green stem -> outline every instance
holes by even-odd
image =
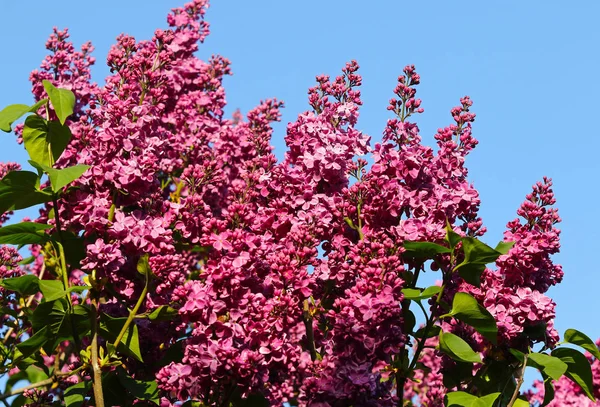
[[[112,349],[116,349],[119,344],[127,331],[129,327],[134,320],[138,311],[143,303],[148,292],[149,284],[150,280],[148,274],[146,274],[145,279],[145,284],[142,292],[134,308],[130,312],[128,317],[124,325],[112,346]]]
[[[307,339],[311,358],[314,362],[317,358],[317,353],[315,348],[314,339],[314,331],[312,321],[312,316],[310,315],[309,308],[308,300],[305,300],[304,303],[303,316],[304,314],[304,322],[306,330]]]
[[[96,407],[104,407],[104,403],[102,383],[102,376],[101,367],[98,360],[98,304],[97,299],[93,298],[92,301],[91,313],[92,331],[91,356],[91,362],[93,373],[93,389]]]

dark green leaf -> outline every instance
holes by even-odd
[[[58,233],[53,234],[53,239],[56,241],[62,240],[63,245],[67,262],[69,264],[74,268],[79,268],[81,260],[85,259],[86,253],[86,247],[85,242],[83,238],[71,232],[67,231],[62,231],[61,236],[58,235]]]
[[[62,125],[65,123],[67,117],[73,114],[75,102],[75,96],[72,91],[67,89],[57,88],[50,82],[44,79],[43,85],[48,95],[53,108]]]
[[[484,271],[486,264],[494,262],[502,254],[476,239],[469,237],[464,237],[462,240],[463,249],[465,257],[462,263],[455,267],[455,269],[464,280],[473,285],[479,286],[481,273]]]
[[[564,341],[581,347],[591,353],[595,358],[600,360],[600,352],[598,348],[594,342],[588,336],[581,332],[577,330],[573,329],[566,329],[564,336]]]
[[[27,208],[39,204],[51,201],[52,195],[39,190],[39,178],[37,174],[29,171],[11,171],[5,177],[0,180],[0,215],[10,210],[15,210]]]
[[[24,358],[28,357],[39,350],[49,339],[50,333],[47,326],[39,330],[33,335],[25,341],[18,344],[17,347],[21,353]]]
[[[104,374],[102,378],[102,385],[103,389],[105,406],[128,406],[132,405],[131,400],[127,396],[128,394],[124,387],[121,384],[116,374],[116,372],[112,371]]]
[[[117,348],[117,350],[135,358],[139,361],[143,363],[139,342],[138,329],[136,323],[131,323]],[[112,343],[116,340],[127,319],[128,318],[115,318],[111,317],[106,314],[101,315],[100,329],[101,335]]]
[[[542,375],[544,379],[544,399],[540,407],[544,407],[554,400],[554,395],[555,395],[553,382],[551,378],[545,375]]]
[[[60,156],[68,144],[71,138],[71,133],[68,127],[54,121],[47,121],[38,116],[29,116],[25,122],[25,126],[23,130],[23,140],[27,151],[32,161],[48,166],[52,166]],[[52,157],[50,156],[49,147],[52,153]]]
[[[422,327],[417,330],[414,335],[414,337],[420,339],[424,337],[426,334],[426,338],[430,338],[436,336],[438,336],[440,332],[440,327],[437,325],[435,325],[430,327],[427,331],[427,333],[425,333],[425,328],[427,327]]]
[[[500,253],[492,248],[488,246],[484,243],[474,238],[470,237],[465,237],[461,239],[463,244],[463,249],[465,256],[465,263],[479,263],[486,264],[495,262],[500,255]]]
[[[567,370],[567,364],[557,357],[552,356],[542,353],[530,353],[528,360],[528,365],[536,368],[553,379],[558,381]]]
[[[441,287],[437,286],[430,286],[423,290],[407,288],[403,289],[402,292],[404,296],[404,299],[411,300],[421,300],[430,298],[437,294],[441,291]]]
[[[581,388],[592,401],[596,401],[593,395],[593,384],[591,367],[587,358],[580,352],[574,349],[568,348],[557,348],[552,351],[552,355],[558,358],[568,365],[565,375],[570,379],[581,387]]]
[[[148,315],[148,319],[155,321],[168,321],[174,319],[178,314],[177,310],[168,306],[162,306],[159,307],[153,311]]]
[[[64,395],[65,407],[80,407],[83,405],[87,395],[89,392],[91,383],[88,381],[83,381],[71,386],[64,391]]]
[[[436,255],[446,253],[450,253],[451,249],[432,242],[419,242],[405,241],[404,243],[405,253],[402,254],[406,257],[422,259],[430,259],[435,257]]]
[[[464,362],[477,363],[481,363],[481,358],[479,354],[473,351],[469,344],[461,338],[451,333],[440,332],[439,339],[439,349],[455,360]]]
[[[122,386],[136,399],[141,400],[150,401],[156,404],[160,404],[158,386],[155,380],[147,381],[137,380],[130,377],[122,367],[117,367],[117,376]]]
[[[11,291],[15,291],[24,296],[28,296],[37,293],[39,290],[39,278],[33,275],[24,275],[19,277],[11,278],[0,280],[0,286]]]
[[[461,321],[469,325],[493,343],[496,344],[497,338],[497,328],[495,319],[477,300],[468,293],[458,292],[454,297],[452,307],[450,314]]]
[[[461,264],[458,270],[459,275],[468,283],[474,286],[479,287],[480,285],[480,281],[481,275],[484,271],[486,267],[486,264],[472,263],[466,264]]]

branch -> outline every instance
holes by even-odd
[[[516,374],[516,386],[512,396],[508,404],[507,403],[507,407],[513,407],[513,406],[517,399],[520,394],[520,388],[522,385],[524,381],[524,373],[527,363],[528,354],[525,354],[524,359],[522,366],[517,369]]]
[[[103,391],[102,386],[102,375],[101,368],[98,361],[98,327],[97,308],[98,304],[96,299],[93,299],[91,308],[92,314],[91,316],[92,320],[92,332],[93,334],[91,346],[91,362],[93,373],[93,388],[96,406],[99,407],[104,407]]]

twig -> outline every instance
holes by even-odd
[[[524,381],[524,373],[527,363],[528,354],[525,354],[524,359],[522,366],[517,369],[516,374],[516,386],[512,396],[508,404],[507,403],[507,407],[513,407],[513,406],[517,399],[520,394],[520,388],[522,385]]]
[[[97,308],[98,306],[97,299],[93,298],[92,301],[91,313],[92,323],[92,334],[93,334],[91,346],[91,362],[93,373],[93,388],[96,407],[104,407],[103,391],[102,386],[102,375],[101,368],[98,361],[98,327]]]

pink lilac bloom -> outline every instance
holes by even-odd
[[[159,323],[136,318],[144,364],[127,357],[127,372],[138,380],[158,381],[162,406],[177,406],[187,399],[204,400],[209,405],[223,405],[233,394],[243,397],[261,393],[272,406],[290,402],[302,406],[393,406],[399,401],[390,373],[399,355],[415,346],[407,333],[402,290],[410,283],[407,271],[421,266],[403,253],[405,240],[444,243],[447,222],[462,236],[481,237],[487,231],[478,213],[481,197],[469,180],[465,159],[478,144],[471,131],[475,118],[469,96],[450,111],[453,123],[435,132],[436,148],[423,144],[415,118],[424,111],[416,89],[422,79],[412,64],[403,69],[387,108],[394,117],[387,121],[381,142],[373,144],[359,128],[362,79],[357,61],[348,62],[337,76],[319,75],[308,93],[308,110],[287,125],[285,139],[287,150],[281,163],[273,156],[272,123],[280,120],[283,102],[268,98],[244,115],[225,116],[224,77],[231,74],[230,61],[217,55],[205,62],[194,55],[210,31],[205,16],[208,0],[195,0],[173,10],[167,17],[168,29],[158,29],[149,41],[121,34],[106,58],[111,73],[103,87],[91,82],[92,44],[86,43],[77,51],[69,40],[69,31],[55,29],[46,46],[50,54],[30,76],[37,101],[46,97],[41,80],[72,90],[78,102],[67,122],[74,136],[56,166],[86,164],[92,167],[61,197],[59,213],[64,229],[84,239],[85,258],[71,267],[70,281],[79,285],[85,273],[94,273],[103,286],[101,312],[115,318],[126,316],[144,290],[145,281],[135,266],[147,254],[152,276],[140,313],[146,315],[162,306],[171,307],[177,317]],[[550,179],[536,184],[503,238],[515,245],[482,275],[481,287],[474,287],[455,274],[446,287],[447,300],[458,291],[469,292],[498,320],[498,348],[463,323],[444,323],[445,328],[464,338],[482,355],[541,342],[551,347],[558,341],[554,328],[555,304],[545,293],[562,279],[562,269],[550,259],[559,249],[558,218]],[[440,353],[427,348],[414,380],[405,382],[405,395],[424,407],[441,406],[447,389],[441,377],[452,362]],[[44,270],[43,246],[31,246],[34,263],[17,268],[17,253],[3,246],[1,274],[14,277],[26,271],[38,275]],[[52,204],[47,204],[36,221],[54,224]],[[164,363],[168,347],[182,345],[182,356]],[[82,366],[78,355],[62,363],[61,370]],[[8,163],[0,168],[0,176],[19,167]],[[528,328],[541,328],[542,336],[528,335]],[[440,259],[441,266],[448,266],[449,256]]]

